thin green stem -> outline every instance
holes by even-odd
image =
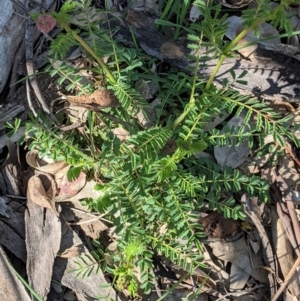
[[[164,19],[169,12],[173,4],[174,0],[168,0],[168,1],[160,18],[161,20],[165,20]],[[158,28],[158,25],[155,26]]]
[[[212,83],[216,76],[220,68],[223,63],[223,62],[226,57],[225,55],[221,55],[221,56],[215,67],[206,84],[205,89],[207,91],[209,90],[212,84]]]
[[[183,113],[175,120],[173,125],[172,128],[174,131],[178,125],[183,121],[190,111],[193,105],[193,101],[190,100],[190,103],[187,104]]]
[[[71,28],[65,23],[61,23],[61,25],[65,30],[73,35],[73,36],[80,44],[97,62],[103,70],[107,76],[110,82],[110,83],[115,84],[117,82],[112,73],[105,64],[88,44],[75,32],[71,30]]]
[[[276,11],[279,10],[281,5],[278,5],[272,12],[272,13],[267,16],[259,18],[250,26],[242,30],[227,46],[224,50],[222,55],[220,56],[219,60],[214,69],[206,85],[205,90],[208,91],[211,87],[212,83],[216,76],[224,60],[228,54],[238,43],[247,34],[261,23],[262,23],[270,19],[270,16],[275,15],[276,15]]]
[[[175,120],[173,125],[172,128],[173,130],[183,121],[195,104],[195,90],[197,79],[197,74],[199,66],[200,61],[200,57],[198,54],[197,59],[195,64],[194,73],[193,82],[191,90],[189,102],[186,107],[183,113]],[[201,46],[203,38],[203,32],[201,32],[198,44],[198,50],[200,54],[201,52]]]
[[[94,132],[95,116],[95,112],[89,111],[88,114],[89,131],[90,141],[91,154],[94,158],[95,154],[95,150],[94,137]]]
[[[222,55],[220,57],[211,75],[210,76],[208,81],[205,87],[205,90],[208,91],[211,87],[212,83],[216,76],[226,57],[228,54],[237,44],[245,35],[258,25],[261,21],[262,20],[258,20],[251,26],[247,28],[240,32],[240,34],[235,37],[227,46],[224,50]]]

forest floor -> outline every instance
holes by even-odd
[[[147,296],[140,291],[135,297],[131,297],[125,283],[123,290],[119,291],[109,285],[114,279],[113,275],[101,270],[86,272],[86,277],[82,277],[80,255],[86,254],[85,265],[94,265],[98,259],[94,257],[95,241],[105,246],[112,252],[117,249],[115,226],[104,214],[89,211],[82,201],[91,197],[97,199],[104,194],[93,189],[100,180],[82,171],[72,182],[67,175],[71,166],[63,161],[46,161],[37,150],[29,150],[30,138],[20,143],[26,129],[23,123],[12,136],[8,136],[9,128],[0,127],[0,263],[0,300],[46,300],[50,301],[97,300],[101,295],[104,300],[192,300],[210,301],[231,300],[247,301],[254,300],[300,300],[299,269],[300,247],[300,212],[298,208],[300,201],[300,151],[288,138],[275,165],[271,154],[258,156],[256,151],[242,143],[236,146],[214,148],[211,152],[204,155],[199,153],[197,158],[206,157],[223,166],[228,166],[249,176],[256,175],[269,182],[271,196],[268,202],[263,202],[259,197],[249,198],[244,193],[234,194],[237,201],[244,209],[245,219],[224,218],[224,214],[206,208],[199,213],[199,222],[206,236],[201,241],[204,267],[197,267],[191,274],[160,254],[153,258],[154,287]],[[236,70],[247,70],[246,85],[242,86],[236,83],[235,89],[246,95],[257,95],[257,87],[261,86],[262,97],[272,110],[285,116],[292,115],[293,123],[298,124],[300,116],[299,102],[300,98],[300,55],[292,50],[298,47],[296,42],[277,40],[270,43],[264,42],[240,50],[238,57],[228,58],[215,81],[216,86],[220,85],[234,66],[238,66]],[[0,117],[13,125],[17,116],[25,123],[30,113],[42,108],[49,116],[64,111],[64,119],[75,121],[64,129],[67,133],[77,131],[89,138],[86,125],[76,123],[88,110],[97,111],[97,107],[114,107],[119,105],[118,99],[109,94],[77,95],[68,91],[68,80],[62,84],[58,76],[51,77],[48,73],[38,72],[36,77],[47,111],[36,92],[28,104],[29,97],[24,82],[18,83],[18,90],[8,97]],[[115,5],[133,31],[121,30],[117,38],[125,45],[133,32],[137,37],[136,42],[142,51],[153,54],[153,62],[166,74],[171,67],[187,72],[190,64],[183,58],[187,50],[183,45],[184,36],[174,42],[171,38],[175,28],[168,26],[162,35],[151,25],[159,8],[156,1],[131,1],[131,7],[125,0]],[[236,8],[228,14],[230,25],[225,39],[232,40],[241,25],[240,14],[244,8],[227,4],[224,8]],[[78,68],[89,68],[90,62],[76,45],[66,60]],[[240,127],[239,120],[247,117],[242,113],[237,120],[229,113],[210,126],[217,127],[226,124]],[[150,103],[154,103],[157,92],[149,80],[140,91]],[[190,5],[185,17],[187,22],[197,22],[201,16],[200,11]],[[266,37],[280,34],[268,23],[259,28],[261,36]],[[129,133],[120,127],[114,134],[122,140],[128,139]],[[49,49],[49,41],[45,38],[41,47],[46,53]],[[284,287],[283,299],[279,299],[275,292]],[[212,73],[214,65],[204,70],[203,77]],[[93,1],[94,8],[99,8],[102,1]],[[272,143],[272,137],[266,137],[265,144]],[[171,142],[166,152],[171,154],[173,146]],[[300,24],[299,15],[295,15],[295,23]],[[26,289],[20,278],[30,284]],[[102,79],[92,78],[94,84]],[[144,32],[144,36],[139,34],[139,28]],[[8,112],[17,113],[12,118]],[[40,297],[32,296],[34,290]],[[45,66],[40,66],[38,71],[42,71]],[[54,28],[53,36],[58,35]],[[290,9],[298,10],[297,6]]]

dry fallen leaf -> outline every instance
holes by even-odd
[[[67,177],[67,174],[64,175],[61,179],[57,179],[57,187],[59,191],[58,195],[61,197],[72,197],[74,196],[85,186],[86,182],[86,175],[84,172],[80,172],[79,177],[73,181],[70,182]]]
[[[117,107],[121,106],[117,98],[113,93],[112,91],[105,89],[102,88],[97,90],[90,95],[74,96],[69,96],[65,95],[64,97],[69,101],[71,105],[83,107],[90,110],[97,110],[105,108],[113,107]]]
[[[83,245],[79,245],[75,246],[75,245],[65,250],[61,253],[56,256],[58,256],[62,258],[70,258],[75,257],[81,255],[84,251],[84,247]]]
[[[230,242],[222,240],[210,242],[209,246],[211,247],[213,253],[218,259],[223,261],[230,262],[241,269],[246,273],[251,276],[258,281],[264,284],[268,282],[267,272],[263,269],[262,254],[262,249],[256,254],[249,248],[247,246],[246,238],[242,237],[238,240]],[[239,271],[235,268],[230,272],[231,282],[231,286],[235,282],[231,279],[235,278],[237,282],[239,281],[236,276],[240,275]]]
[[[43,186],[42,182],[38,176],[34,176],[29,179],[28,183],[27,192],[27,199],[42,207],[50,209],[57,217],[59,215],[55,207],[55,202],[49,197],[47,195]]]
[[[250,150],[247,139],[237,145],[235,138],[231,138],[231,145],[219,146],[214,146],[214,155],[217,161],[222,167],[227,166],[234,168],[238,167],[245,162],[249,154]],[[246,116],[246,112],[244,110],[239,116],[235,116],[227,122],[227,128],[234,128],[234,132],[237,133],[240,129]],[[249,125],[245,125],[245,132],[249,132],[250,128]]]
[[[294,263],[293,249],[284,229],[282,221],[278,216],[275,208],[271,208],[272,220],[271,228],[274,250],[276,253],[281,271],[285,280]],[[300,292],[299,286],[297,282],[297,275],[295,274],[290,281],[287,287],[294,296],[299,296]]]
[[[124,141],[130,137],[130,133],[128,131],[121,127],[117,127],[112,130],[113,134],[121,141],[123,142]]]
[[[55,197],[55,201],[58,202],[67,202],[65,201],[71,202],[75,200],[80,200],[93,197],[93,199],[96,199],[103,196],[104,194],[102,190],[96,191],[94,188],[96,184],[96,182],[92,180],[93,181],[86,182],[85,186],[75,195],[71,197],[64,195],[59,195]]]
[[[39,153],[36,151],[31,151],[26,154],[26,161],[28,164],[28,165],[37,170],[41,171],[45,173],[55,174],[67,165],[66,163],[62,161],[58,161],[48,164],[44,161],[39,158]]]

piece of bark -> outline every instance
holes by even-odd
[[[4,221],[0,220],[0,245],[4,246],[4,247],[17,257],[20,259],[25,263],[26,261],[26,248],[25,243],[23,238],[14,231],[11,227],[7,225]]]
[[[272,208],[271,212],[272,216],[272,221],[271,225],[272,235],[274,250],[277,256],[281,271],[283,276],[285,280],[287,276],[294,264],[293,249],[290,242],[287,237],[283,227],[281,219],[278,216],[276,209]],[[299,287],[296,273],[292,277],[292,278],[287,287],[293,296],[297,296],[299,299],[300,293],[300,287]]]
[[[280,190],[282,195],[282,199],[285,200],[288,211],[289,216],[292,222],[293,230],[293,232],[295,236],[298,252],[300,249],[300,223],[297,215],[295,211],[295,206],[293,202],[292,194],[292,190],[279,172],[278,169],[275,174],[276,174],[276,178],[277,186]]]
[[[97,297],[102,296],[106,296],[106,300],[121,300],[117,295],[113,288],[101,287],[101,285],[108,284],[100,268],[95,274],[96,267],[94,270],[89,276],[84,278],[80,277],[75,277],[76,272],[69,272],[79,268],[75,261],[79,261],[78,257],[64,258],[57,257],[54,264],[53,273],[53,280],[58,282],[71,289],[76,293],[78,300],[83,301],[94,301]],[[82,242],[78,235],[66,223],[63,225],[64,233],[61,242],[60,254],[73,246],[82,246],[82,253],[90,254],[86,247],[84,247]]]
[[[251,199],[248,195],[244,194],[241,198],[241,202],[244,208],[245,213],[249,216],[252,222],[255,226],[261,239],[263,247],[263,255],[265,263],[270,269],[268,271],[268,278],[269,280],[271,297],[275,296],[276,290],[276,279],[275,274],[277,271],[277,266],[274,257],[270,242],[267,234],[261,222],[259,217],[255,214],[255,207],[258,201],[253,198]]]
[[[27,256],[27,271],[29,283],[34,290],[40,295],[42,299],[45,299],[50,289],[54,261],[60,247],[61,239],[61,223],[58,217],[49,210],[45,210],[44,208],[37,205],[29,199],[27,205],[28,209],[25,213],[25,225]]]
[[[0,130],[5,129],[6,127],[5,123],[10,121],[11,122],[14,118],[18,116],[23,112],[25,108],[23,105],[14,103],[10,103],[6,105],[2,107],[1,106],[0,117]],[[24,95],[23,96],[24,98]]]
[[[231,86],[246,94],[272,100],[283,100],[291,102],[300,102],[300,75],[298,71],[300,67],[299,61],[283,54],[274,52],[270,50],[266,50],[259,46],[251,60],[240,58],[231,58],[225,59],[216,77],[214,83],[221,88],[224,79],[231,81],[232,79],[230,72],[232,69],[236,74],[236,79],[245,70],[249,71],[242,79],[248,83],[245,85],[233,82]],[[153,10],[137,9],[128,11],[125,22],[113,18],[110,21],[110,28],[120,27],[114,37],[129,46],[133,46],[132,35],[134,35],[135,40],[142,49],[148,54],[190,73],[191,68],[194,62],[189,60],[188,56],[191,52],[187,47],[188,41],[182,43],[171,41],[160,34],[155,27],[155,19],[160,18]],[[201,58],[200,62],[199,75],[208,78],[212,73],[216,65],[218,60],[210,58],[209,48],[202,47],[200,54]],[[103,28],[108,28],[107,24],[103,24]]]
[[[25,208],[24,206],[20,207],[20,206],[24,200],[14,201],[13,200],[9,198],[7,202],[7,206],[9,210],[9,217],[7,218],[2,218],[2,221],[6,224],[13,229],[14,232],[24,240],[25,238],[25,229],[24,214]]]
[[[12,66],[16,59],[16,55],[22,42],[24,38],[25,27],[24,25],[28,16],[24,16],[24,12],[18,5],[14,5],[13,1],[9,0],[2,0],[0,8],[0,60],[1,64],[0,73],[0,93],[2,92],[8,80],[11,73]],[[47,10],[51,8],[53,4],[58,1],[52,0],[37,0],[36,2],[30,1],[32,12],[35,10],[40,8],[38,3],[42,4],[43,9]],[[25,6],[28,0],[18,0],[15,2],[20,2],[20,4]]]
[[[27,293],[25,287],[17,277],[15,273],[11,270],[9,260],[6,255],[3,249],[0,244],[0,267],[1,265],[0,272],[0,300],[3,301],[31,301],[31,299]]]
[[[19,178],[20,178],[20,172],[19,151],[19,146],[16,144],[9,141],[7,143],[8,150],[8,154],[6,158],[2,163],[0,166],[0,170],[4,179],[6,187],[6,192],[7,194],[19,196],[20,195],[21,185]]]

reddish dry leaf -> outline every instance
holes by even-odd
[[[66,173],[62,178],[63,179],[57,179],[57,186],[59,191],[58,195],[61,196],[72,197],[74,196],[85,186],[86,182],[86,174],[82,172],[81,172],[78,178],[75,180],[71,182],[68,181]]]
[[[55,203],[52,199],[48,197],[43,186],[42,182],[39,177],[35,176],[34,176],[29,179],[27,191],[27,199],[42,207],[50,209],[57,217],[59,215],[55,207]]]

